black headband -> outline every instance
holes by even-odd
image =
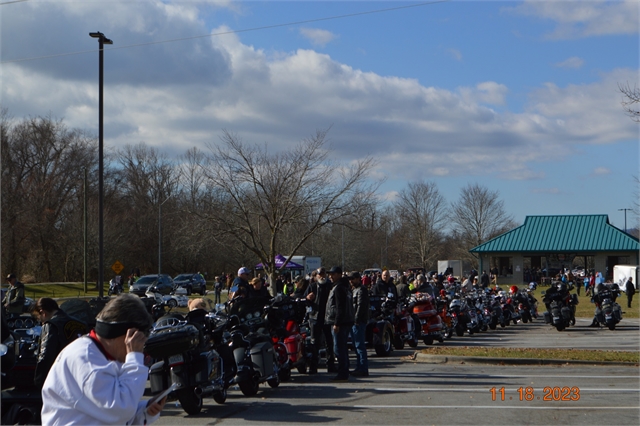
[[[133,328],[139,329],[139,326],[133,323],[129,322],[112,322],[108,323],[100,320],[96,320],[95,332],[101,337],[107,339],[111,339],[119,337],[126,334],[128,329]]]

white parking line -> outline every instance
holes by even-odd
[[[564,406],[560,407],[554,406],[529,406],[525,405],[507,406],[498,403],[495,405],[463,405],[454,405],[450,406],[436,405],[354,405],[353,408],[366,408],[364,409],[374,408],[387,409],[392,408],[407,409],[411,408],[420,409],[426,409],[430,408],[439,409],[491,409],[495,410],[497,406],[501,409],[519,409],[542,410],[551,410],[555,411],[560,410],[614,410],[640,410],[639,406],[580,406],[570,407]]]
[[[492,378],[508,379],[509,378],[589,378],[604,378],[608,379],[612,378],[619,379],[632,379],[639,380],[640,376],[620,375],[549,375],[527,374],[501,375],[497,375],[477,373],[462,374],[431,373],[427,372],[423,373],[398,373],[388,374],[375,372],[376,376],[410,377],[423,378],[440,378],[444,377],[449,378],[464,378],[470,380],[477,378],[481,379]]]

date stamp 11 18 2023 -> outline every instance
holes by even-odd
[[[532,401],[536,400],[547,401],[560,401],[564,402],[569,401],[580,401],[580,389],[577,387],[543,387],[542,392],[531,387],[519,387],[513,395],[508,395],[508,391],[504,387],[498,388],[493,387],[488,391],[490,392],[492,401],[505,401],[505,399],[511,400],[516,399],[520,401]]]

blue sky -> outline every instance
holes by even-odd
[[[612,224],[624,228],[624,214],[617,209],[632,207],[638,190],[633,176],[640,175],[639,126],[623,113],[618,84],[639,85],[639,1],[453,1],[261,30],[126,48],[133,45],[402,7],[419,2],[349,1],[234,2],[230,1],[27,1],[0,5],[1,67],[1,103],[15,118],[49,114],[64,119],[69,126],[97,132],[97,43],[87,33],[100,30],[115,43],[105,51],[105,143],[108,149],[144,141],[175,157],[194,145],[203,150],[218,140],[223,128],[236,133],[246,142],[267,143],[273,150],[282,149],[329,125],[334,157],[348,163],[368,154],[380,160],[372,175],[386,178],[380,197],[389,201],[412,180],[435,181],[447,200],[455,202],[462,187],[474,182],[498,191],[509,213],[521,224],[527,214],[608,214]],[[14,60],[75,52],[84,53],[21,61]]]

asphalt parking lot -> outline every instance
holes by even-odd
[[[370,351],[370,378],[352,378],[348,383],[332,383],[327,373],[310,376],[293,373],[292,380],[275,389],[263,386],[256,397],[246,398],[237,390],[230,389],[227,403],[218,406],[211,398],[205,399],[202,413],[190,417],[174,402],[168,403],[157,425],[203,425],[332,423],[345,425],[360,424],[440,424],[545,425],[549,424],[600,425],[609,424],[640,425],[640,378],[638,366],[567,365],[559,366],[529,366],[475,365],[462,362],[431,364],[406,361],[414,350],[404,349],[384,358],[376,357]],[[477,345],[519,347],[576,347],[595,349],[639,350],[640,337],[638,320],[626,320],[614,331],[587,327],[591,320],[581,319],[573,328],[560,332],[542,323],[522,324],[473,336],[457,337],[445,342],[445,345]]]

